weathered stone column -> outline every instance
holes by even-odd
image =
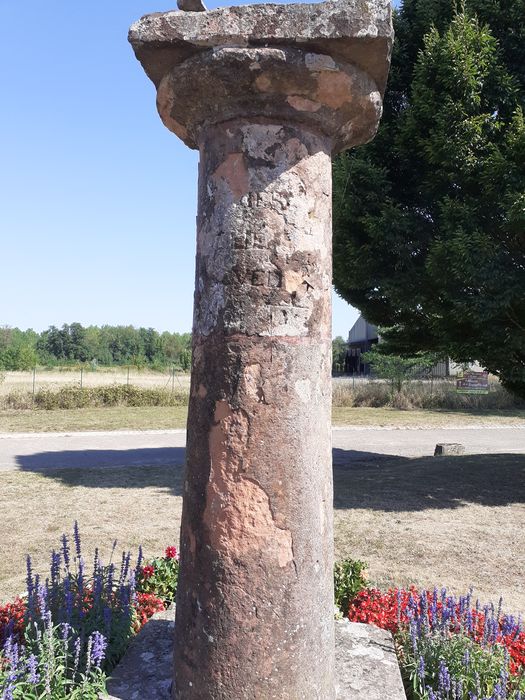
[[[193,360],[181,542],[181,575],[177,600],[174,698],[197,700],[329,699],[334,697],[331,423],[331,153],[372,138],[379,119],[391,39],[389,3],[384,0],[360,4],[360,14],[343,4],[238,7],[204,13],[169,13],[147,16],[131,28],[131,40],[139,58],[157,86],[157,105],[165,125],[200,153],[196,278],[193,336]]]

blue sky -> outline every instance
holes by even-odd
[[[194,276],[197,153],[188,149],[162,125],[155,108],[155,90],[135,58],[126,38],[129,25],[145,13],[173,9],[176,3],[163,4],[157,0],[93,0],[81,3],[64,0],[0,0],[3,30],[0,45],[0,82],[2,89],[0,116],[1,152],[0,183],[0,324],[36,329],[78,321],[85,325],[126,324],[182,332],[191,330]],[[346,335],[358,313],[334,294],[333,335]]]

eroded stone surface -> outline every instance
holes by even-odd
[[[381,93],[376,83],[369,74],[353,64],[335,60],[329,56],[290,48],[255,48],[221,47],[214,50],[195,55],[165,74],[158,87],[157,106],[164,124],[193,149],[202,141],[201,133],[216,123],[237,118],[298,123],[321,132],[332,140],[331,151],[338,151],[370,140],[375,133],[381,113]],[[237,171],[242,178],[242,164],[233,160],[224,166]],[[266,162],[273,160],[265,155]]]
[[[157,86],[169,71],[188,58],[204,51],[221,47],[283,46],[331,56],[365,70],[383,93],[385,87],[393,38],[390,0],[332,0],[324,3],[278,4],[262,4],[219,8],[203,13],[166,12],[147,15],[130,27],[129,39],[147,74]]]
[[[336,694],[337,700],[406,700],[406,697],[392,637],[389,632],[370,625],[340,620],[336,622],[336,659],[337,675]]]
[[[193,336],[194,347],[181,542],[182,573],[179,588],[176,651],[176,698],[327,699],[333,696],[333,655],[319,656],[317,647],[333,648],[332,597],[333,552],[330,412],[331,324],[331,142],[327,137],[294,124],[256,123],[238,118],[206,129],[201,142],[195,300]]]
[[[465,453],[465,449],[464,445],[457,443],[438,443],[435,447],[434,456],[460,455]]]

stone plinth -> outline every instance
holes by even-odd
[[[370,625],[352,623],[347,620],[337,620],[335,624],[336,666],[336,700],[406,700],[405,694],[392,637],[389,632]],[[174,628],[173,622],[174,610],[156,613],[135,639],[108,681],[108,694],[102,694],[101,700],[169,700],[172,681],[171,647]]]
[[[333,558],[331,451],[331,153],[370,140],[377,129],[392,37],[389,2],[380,0],[353,6],[339,1],[317,5],[249,6],[198,13],[173,12],[147,16],[131,28],[130,39],[143,66],[157,86],[157,104],[163,123],[189,146],[200,150],[192,378],[188,425],[187,465],[181,533],[181,573],[177,601],[174,698],[202,700],[334,699]]]

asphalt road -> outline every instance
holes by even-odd
[[[185,431],[180,430],[164,431],[133,431],[58,433],[0,433],[0,470],[40,471],[48,469],[156,465],[180,463],[184,460]],[[525,428],[510,426],[476,428],[402,429],[376,428],[333,428],[334,464],[339,465],[373,462],[390,457],[419,457],[432,455],[437,442],[458,442],[464,445],[466,453],[476,454],[499,453],[525,453]]]

